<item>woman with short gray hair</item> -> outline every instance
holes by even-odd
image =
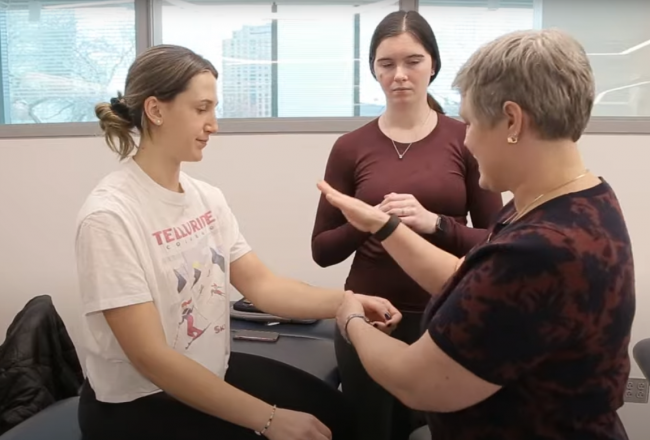
[[[634,265],[626,223],[614,191],[606,181],[586,170],[576,143],[586,128],[594,101],[594,78],[586,53],[576,40],[557,30],[544,30],[510,33],[480,48],[461,69],[454,83],[461,93],[461,115],[467,124],[466,144],[479,163],[481,188],[514,194],[514,199],[505,206],[485,241],[460,259],[432,246],[395,218],[356,199],[341,194],[322,181],[318,187],[357,229],[374,233],[387,251],[411,277],[436,296],[425,312],[423,336],[411,346],[400,342],[367,324],[362,308],[350,294],[336,316],[342,332],[354,346],[371,377],[409,406],[427,412],[429,425],[436,439],[470,440],[535,440],[594,439],[622,440],[628,438],[616,411],[621,407],[630,367],[628,346],[635,307]]]

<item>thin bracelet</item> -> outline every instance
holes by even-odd
[[[255,432],[258,436],[262,436],[270,427],[274,417],[277,407],[276,405],[273,405],[271,413],[264,427],[261,431],[255,431]]]
[[[359,318],[363,319],[366,323],[370,324],[369,320],[365,315],[361,314],[350,314],[346,319],[342,335],[345,341],[349,344],[351,344],[351,342],[349,338],[347,329],[349,324],[351,320],[355,318]]]

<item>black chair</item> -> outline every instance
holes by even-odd
[[[270,358],[242,352],[232,352],[226,377],[228,383],[261,399],[287,409],[311,413],[332,430],[334,440],[352,440],[354,432],[353,425],[352,411],[342,393],[323,380],[303,370]]]
[[[409,440],[430,440],[432,439],[430,430],[428,426],[424,426],[416,430],[409,436]]]
[[[79,397],[73,397],[55,403],[26,420],[0,436],[0,440],[81,440],[82,438],[77,418],[77,412]]]
[[[633,349],[633,356],[639,367],[642,373],[646,379],[650,380],[650,338],[648,338],[638,342]]]

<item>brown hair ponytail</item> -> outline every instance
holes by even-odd
[[[446,114],[445,113],[442,107],[433,96],[429,93],[427,93],[427,103],[431,109],[438,113],[442,114]]]

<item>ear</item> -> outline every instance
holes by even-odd
[[[523,112],[521,108],[517,103],[510,101],[506,101],[503,105],[503,113],[506,119],[507,125],[507,129],[508,139],[514,139],[516,144],[516,140],[520,137],[522,130],[524,122],[523,120],[524,116]]]
[[[146,99],[144,103],[143,109],[145,114],[148,119],[149,123],[153,125],[161,125],[156,122],[162,120],[161,103],[157,98],[152,96]]]

